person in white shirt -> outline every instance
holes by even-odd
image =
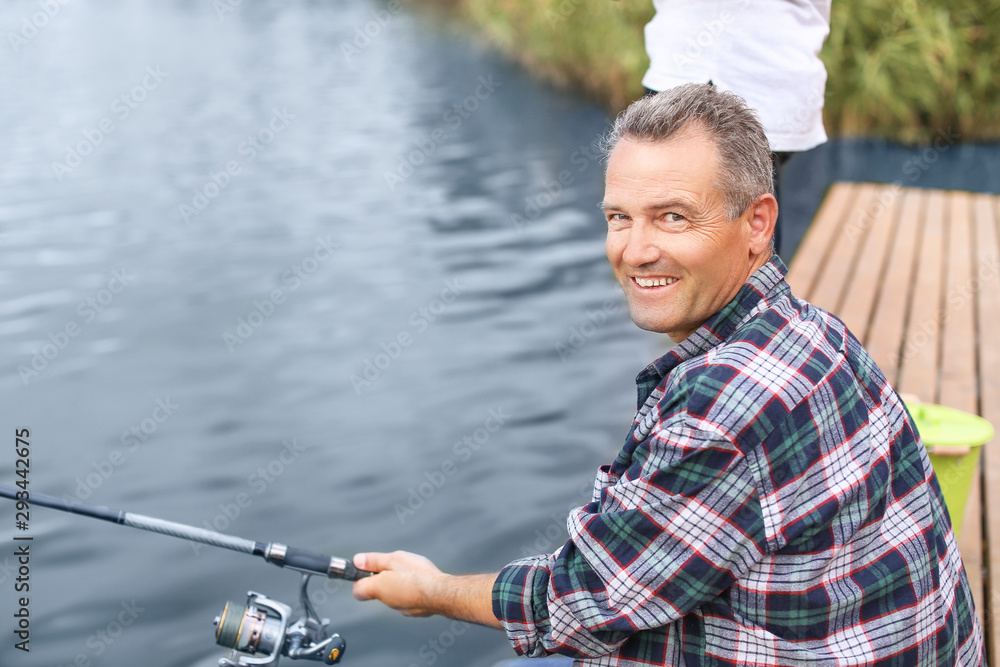
[[[696,2],[673,0],[652,0],[657,12],[645,28],[645,40],[650,66],[642,81],[648,92],[655,93],[685,83],[710,83],[741,96],[758,114],[774,154],[775,186],[779,199],[781,167],[793,153],[813,148],[827,141],[822,115],[827,72],[818,55],[829,32],[831,0],[717,0]],[[780,242],[780,229],[776,234],[776,242]]]

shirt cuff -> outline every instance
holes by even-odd
[[[555,555],[541,555],[515,561],[503,568],[494,582],[492,591],[493,613],[503,626],[512,645],[517,653],[526,657],[542,657],[548,654],[545,649],[543,638],[551,633],[551,626],[547,604],[547,591]]]

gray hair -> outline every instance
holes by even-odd
[[[621,140],[626,138],[651,142],[664,141],[691,125],[707,133],[717,148],[719,171],[716,183],[722,194],[729,219],[734,221],[763,193],[774,193],[771,151],[762,126],[753,109],[741,98],[733,93],[720,90],[712,84],[696,84],[688,83],[637,100],[618,116],[606,140],[606,160]]]

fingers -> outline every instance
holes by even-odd
[[[420,555],[404,551],[395,551],[391,553],[371,552],[355,554],[354,559],[354,565],[360,569],[376,572],[380,572],[388,570],[436,570],[431,561]]]
[[[379,572],[387,569],[384,563],[384,558],[388,554],[373,552],[369,553],[359,553],[354,556],[353,561],[354,565],[359,569],[375,572]]]
[[[427,603],[427,591],[431,589],[436,578],[443,574],[431,562],[422,556],[404,551],[397,551],[390,553],[370,552],[355,554],[354,563],[358,568],[379,573],[374,576],[361,579],[354,583],[352,591],[354,597],[359,600],[378,599],[386,605],[407,615],[429,615]]]
[[[375,572],[380,572],[386,569],[382,561],[386,554],[376,553],[359,553],[354,556],[353,561],[354,565],[359,569]],[[354,582],[352,590],[352,594],[356,599],[361,601],[375,599],[377,588],[373,582],[374,577],[367,577]]]
[[[395,569],[398,565],[401,555],[411,555],[404,552],[385,553],[375,552],[366,552],[356,554],[353,559],[354,566],[360,569],[378,573]],[[376,581],[376,577],[368,577],[356,581],[353,586],[352,593],[356,600],[363,600],[380,599],[379,593],[382,582]]]
[[[377,599],[377,592],[378,588],[373,582],[373,578],[368,578],[354,582],[352,589],[352,595],[356,600],[363,601]]]

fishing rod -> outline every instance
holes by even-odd
[[[133,513],[91,506],[46,495],[31,492],[29,502],[61,511],[78,514],[115,523],[209,545],[258,556],[273,564],[307,573],[353,581],[370,576],[375,573],[357,569],[351,562],[341,558],[320,555],[277,543],[261,543],[204,529]],[[0,483],[0,497],[17,500],[20,492],[23,498],[24,492]]]
[[[304,573],[300,590],[300,601],[307,615],[290,625],[292,611],[289,606],[249,590],[247,604],[240,608],[228,602],[220,617],[215,618],[217,643],[233,650],[232,657],[219,660],[221,667],[274,667],[282,655],[295,659],[317,660],[329,665],[334,664],[342,657],[346,642],[337,634],[326,636],[327,619],[319,620],[308,599],[307,590],[309,577],[315,575],[352,581],[371,576],[376,573],[358,569],[347,559],[317,554],[278,543],[262,543],[209,530],[138,514],[89,505],[23,490],[0,484],[0,497],[102,520],[117,524],[262,557],[268,562]]]

